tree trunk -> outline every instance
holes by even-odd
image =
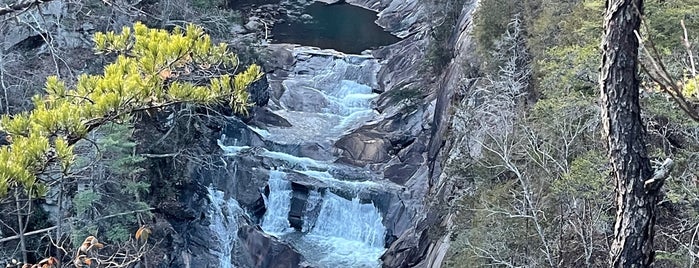
[[[602,118],[609,149],[609,156],[613,171],[616,185],[616,200],[617,210],[614,231],[615,238],[610,253],[612,267],[649,267],[654,260],[653,241],[653,229],[655,221],[654,209],[657,202],[658,187],[649,187],[648,183],[653,177],[653,173],[644,142],[645,129],[641,120],[639,102],[638,53],[639,42],[634,32],[639,29],[643,7],[643,0],[607,0],[604,21],[604,34],[602,42],[603,55],[600,82],[602,94]]]
[[[20,198],[20,193],[17,187],[15,190],[15,203],[17,211],[17,216],[18,226],[17,230],[20,241],[20,249],[22,257],[22,261],[26,264],[28,260],[26,246],[26,240],[24,234],[25,229],[24,228],[25,226],[23,222],[23,212],[22,214],[23,209],[21,205]]]

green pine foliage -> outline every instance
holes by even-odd
[[[92,167],[90,189],[77,192],[73,198],[74,221],[72,225],[74,236],[79,238],[88,235],[101,236],[107,243],[118,243],[127,241],[135,231],[134,226],[139,226],[153,217],[146,202],[146,195],[150,193],[150,180],[142,174],[145,174],[144,164],[145,158],[134,153],[137,143],[132,140],[133,126],[129,124],[123,124],[109,123],[96,130],[95,141],[99,149],[97,161],[86,164]],[[86,167],[75,163],[76,169]],[[86,158],[89,156],[82,156],[79,158]]]
[[[46,187],[37,180],[37,175],[42,174],[51,163],[60,163],[60,170],[68,172],[75,159],[72,144],[83,138],[92,130],[108,122],[123,120],[134,112],[159,108],[183,102],[205,105],[228,104],[237,113],[245,113],[250,105],[247,87],[262,76],[261,67],[252,65],[243,70],[238,70],[238,57],[229,51],[226,44],[213,44],[210,37],[199,27],[192,25],[169,32],[164,30],[149,28],[141,23],[136,23],[131,27],[124,27],[121,32],[96,33],[94,37],[96,54],[117,55],[113,62],[104,67],[104,73],[97,75],[80,75],[73,87],[56,77],[48,77],[45,87],[46,95],[33,97],[34,109],[14,116],[4,115],[0,121],[0,128],[11,136],[11,145],[0,148],[0,196],[5,196],[9,188],[20,187],[32,195],[41,196],[47,192]]]

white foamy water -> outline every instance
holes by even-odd
[[[327,190],[323,193],[313,190],[309,192],[303,218],[302,235],[290,227],[288,219],[291,202],[291,187],[283,172],[274,171],[270,175],[270,193],[267,203],[267,211],[264,216],[261,224],[264,231],[287,240],[296,246],[299,250],[308,260],[322,268],[349,267],[377,267],[381,264],[379,259],[384,250],[384,238],[386,229],[383,225],[380,211],[371,203],[362,203],[357,197],[350,200],[341,197]],[[321,176],[332,176],[326,172],[308,171]],[[320,207],[317,216],[311,213]]]
[[[349,190],[354,193],[358,193],[363,190],[370,189],[378,189],[382,187],[382,185],[378,183],[371,181],[346,181],[337,179],[328,172],[326,171],[302,170],[297,172],[305,175],[319,180],[335,188]]]
[[[276,106],[284,108],[274,112],[288,121],[292,127],[268,127],[264,129],[250,128],[268,141],[280,144],[279,148],[292,148],[292,146],[312,144],[322,148],[330,148],[332,144],[345,134],[364,125],[378,117],[379,113],[373,109],[372,102],[376,96],[371,87],[377,87],[376,76],[379,66],[378,61],[374,59],[311,56],[298,62],[288,79],[281,82],[285,90]],[[359,198],[346,199],[327,190],[312,190],[308,193],[301,231],[291,228],[288,218],[291,208],[292,188],[285,172],[272,170],[269,176],[269,195],[264,197],[267,210],[263,216],[260,225],[264,231],[293,244],[314,267],[327,268],[375,268],[381,265],[380,257],[385,250],[384,243],[386,230],[381,213],[373,203],[360,202]],[[344,192],[358,194],[368,190],[382,189],[382,184],[370,181],[345,181],[334,177],[327,171],[336,166],[330,161],[320,161],[310,158],[259,148],[252,148],[219,141],[219,145],[228,156],[252,152],[269,160],[280,169],[290,169],[323,182],[323,185]]]
[[[243,213],[237,201],[232,199],[224,200],[224,193],[210,187],[206,189],[211,202],[208,215],[211,224],[208,226],[212,232],[215,241],[211,241],[218,244],[218,247],[213,247],[209,249],[213,254],[219,257],[220,263],[220,267],[225,268],[233,268],[231,253],[236,244],[238,227],[237,217]]]
[[[327,191],[322,199],[322,207],[313,227],[310,232],[294,242],[308,260],[324,268],[344,267],[375,268],[380,266],[380,257],[385,250],[384,245],[384,238],[386,230],[382,223],[382,216],[373,204],[369,203],[362,204],[358,198],[348,200]]]
[[[305,233],[309,232],[315,223],[316,217],[312,213],[320,204],[321,206],[322,196],[320,192],[316,190],[311,190],[308,195],[307,202],[304,215],[303,220],[302,232]]]
[[[345,199],[330,192],[326,192],[323,198],[322,208],[314,226],[310,233],[317,236],[338,238],[350,241],[360,242],[369,247],[376,247],[383,248],[384,244],[385,228],[382,223],[383,218],[377,208],[371,203],[362,204],[358,198],[354,198],[350,200]]]
[[[288,215],[290,210],[292,189],[291,188],[291,184],[286,178],[286,173],[280,171],[272,170],[271,169],[269,177],[269,186],[270,190],[269,197],[265,199],[265,203],[267,210],[263,217],[261,225],[262,229],[267,233],[278,236],[293,231],[288,220]]]
[[[296,144],[308,141],[315,141],[322,142],[335,140],[345,133],[360,126],[377,117],[378,113],[372,109],[372,101],[378,94],[373,93],[371,87],[349,80],[340,80],[331,82],[319,82],[312,85],[295,84],[291,86],[303,87],[308,91],[322,96],[323,104],[319,111],[285,110],[275,111],[281,116],[288,120],[292,127],[288,128],[270,128],[266,134],[268,139],[287,144]]]
[[[292,166],[301,166],[304,170],[309,168],[313,168],[328,169],[328,164],[315,160],[311,158],[304,157],[300,157],[280,152],[269,151],[264,149],[261,154],[262,156],[283,161],[288,163]]]

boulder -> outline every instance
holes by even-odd
[[[356,132],[343,137],[335,143],[335,146],[342,151],[341,156],[342,154],[341,162],[360,165],[379,163],[385,162],[389,157],[388,152],[391,146],[391,143],[380,135],[372,132]]]
[[[266,106],[268,102],[270,97],[269,84],[267,77],[263,76],[262,78],[252,84],[248,87],[249,97],[249,101],[256,106],[261,107]]]
[[[260,126],[271,127],[291,127],[292,125],[286,119],[272,111],[267,107],[254,107],[253,110],[252,124]]]
[[[245,29],[252,31],[256,31],[263,30],[264,25],[263,24],[259,19],[252,19],[257,17],[251,17],[249,21],[244,25]]]
[[[236,254],[240,267],[275,268],[293,268],[302,267],[304,259],[293,247],[276,239],[264,233],[259,227],[245,226],[239,230],[238,235],[240,242],[239,254]],[[191,266],[194,267],[204,267],[202,266]]]
[[[312,112],[317,113],[323,112],[323,108],[327,106],[329,102],[325,95],[317,89],[309,86],[294,82],[286,81],[283,84],[286,89],[280,100],[283,106],[289,110],[294,111]],[[293,90],[287,90],[292,87],[293,87]]]

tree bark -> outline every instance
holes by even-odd
[[[654,177],[644,140],[645,129],[640,116],[638,67],[638,54],[639,42],[634,32],[639,29],[643,7],[643,0],[607,0],[604,21],[604,34],[602,42],[603,55],[600,82],[602,97],[602,117],[604,129],[608,144],[609,156],[613,171],[616,185],[616,202],[617,210],[614,231],[615,236],[610,253],[612,267],[649,267],[654,260],[653,241],[653,231],[655,220],[654,210],[657,202],[659,186],[663,184],[649,186],[646,182]]]
[[[26,241],[24,231],[25,226],[23,222],[23,212],[22,214],[23,209],[21,205],[20,198],[19,190],[17,187],[15,190],[15,203],[17,211],[17,216],[18,226],[17,230],[20,241],[20,249],[22,257],[23,263],[27,263],[28,259],[26,247]]]

